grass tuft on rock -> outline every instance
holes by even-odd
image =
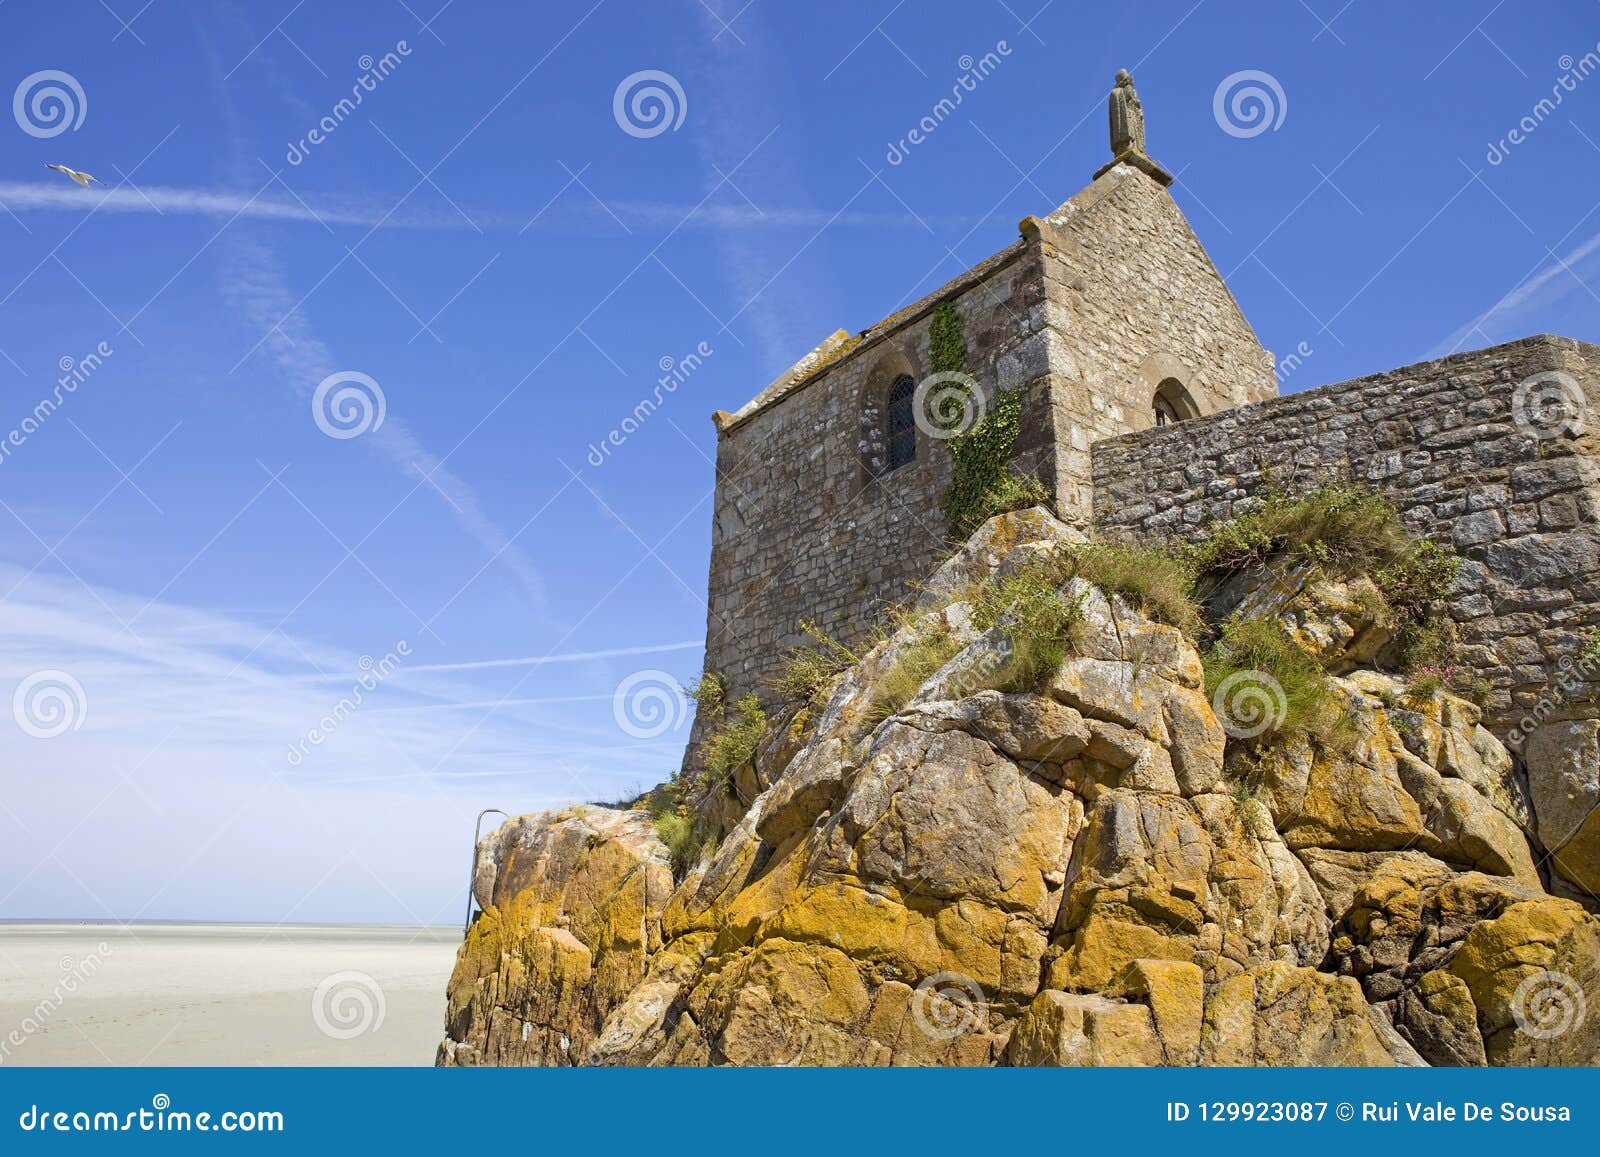
[[[1349,485],[1325,485],[1300,496],[1274,491],[1250,512],[1211,527],[1204,539],[1181,548],[1181,556],[1201,590],[1213,590],[1246,567],[1261,567],[1280,559],[1291,565],[1308,562],[1331,578],[1369,577],[1378,592],[1364,596],[1376,604],[1367,613],[1394,630],[1400,670],[1448,666],[1454,651],[1454,629],[1442,607],[1459,574],[1460,561],[1448,546],[1412,535],[1389,500],[1376,493]]]
[[[1150,619],[1177,628],[1193,641],[1206,631],[1202,614],[1193,597],[1194,578],[1192,569],[1181,555],[1167,549],[1126,545],[1109,542],[1096,542],[1064,549],[1057,556],[1062,581],[1080,577],[1106,593],[1119,595]]]
[[[726,692],[725,681],[720,674],[708,671],[703,673],[694,686],[683,688],[684,693],[690,698],[696,701],[698,709],[709,718],[718,718],[723,714],[726,700]]]
[[[868,726],[875,726],[896,713],[910,701],[929,678],[958,653],[961,647],[938,620],[926,620],[917,624],[915,638],[902,646],[894,662],[875,684],[872,696],[864,712],[864,719]]]
[[[1260,744],[1281,736],[1303,734],[1326,741],[1340,738],[1347,717],[1323,667],[1270,619],[1231,620],[1203,657],[1208,696],[1231,739]]]
[[[681,878],[699,857],[703,844],[695,832],[695,825],[691,818],[674,811],[657,816],[654,821],[654,827],[657,835],[670,852],[675,876]]]
[[[1069,598],[1061,589],[1063,583],[1056,560],[1043,560],[980,590],[974,600],[973,621],[980,632],[998,628],[1009,644],[1011,657],[994,682],[998,689],[1008,691],[1034,690],[1044,686],[1074,648],[1076,632],[1085,615],[1081,600]]]
[[[811,644],[791,649],[786,658],[784,667],[772,685],[785,701],[805,702],[816,709],[824,705],[839,675],[860,661],[857,655],[809,621],[801,621],[800,628]]]
[[[1330,484],[1298,496],[1279,491],[1267,494],[1253,510],[1213,528],[1206,538],[1185,550],[1196,573],[1227,574],[1278,553],[1309,560],[1343,573],[1367,573],[1402,558],[1417,545],[1402,523],[1394,506],[1384,496],[1358,487]]]

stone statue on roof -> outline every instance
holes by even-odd
[[[1146,151],[1144,116],[1142,106],[1132,81],[1131,74],[1124,68],[1116,73],[1115,84],[1109,99],[1110,144],[1113,157],[1132,152],[1144,155]]]

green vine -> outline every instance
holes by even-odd
[[[1016,391],[999,393],[988,413],[970,430],[946,441],[955,470],[944,503],[952,537],[962,541],[992,515],[1045,501],[1048,495],[1037,479],[1013,474],[1008,466],[1021,428],[1021,394]],[[965,372],[967,352],[961,320],[953,301],[946,301],[934,308],[929,325],[929,359],[933,373]]]
[[[945,301],[935,307],[930,318],[929,337],[930,367],[933,373],[965,371],[967,353],[961,320],[953,301]]]

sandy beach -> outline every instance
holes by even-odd
[[[0,1065],[430,1065],[442,1031],[445,986],[460,939],[459,929],[380,926],[145,924],[125,927],[92,924],[0,923]]]

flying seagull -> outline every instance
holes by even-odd
[[[88,173],[75,170],[66,166],[58,164],[45,164],[46,168],[64,174],[79,185],[88,188],[91,182],[99,183],[104,186],[104,182]]]

